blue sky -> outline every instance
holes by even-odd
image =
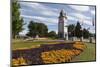
[[[50,31],[54,31],[58,32],[58,20],[59,12],[63,9],[66,14],[67,18],[67,20],[65,20],[65,23],[69,25],[70,24],[76,24],[78,20],[79,21],[82,23],[83,21],[83,25],[82,27],[87,29],[88,28],[90,27],[90,30],[89,31],[93,33],[94,33],[95,29],[94,25],[93,27],[92,24],[93,18],[95,18],[95,7],[93,6],[88,6],[76,5],[62,4],[46,3],[29,2],[19,2],[21,7],[20,10],[19,8],[21,15],[19,16],[23,17],[24,21],[25,24],[26,22],[26,25],[24,25],[24,29],[21,33],[20,31],[20,34],[26,34],[28,32],[28,28],[27,27],[29,23],[31,20],[36,21],[38,21],[47,25],[48,26],[48,30]]]

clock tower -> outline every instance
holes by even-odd
[[[58,21],[58,37],[61,39],[68,39],[67,28],[68,27],[64,25],[67,25],[65,23],[65,19],[67,19],[66,15],[67,14],[63,12],[65,11],[61,10],[60,13]]]

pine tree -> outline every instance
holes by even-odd
[[[75,28],[75,36],[79,38],[82,37],[82,33],[81,26],[78,20],[76,27]]]
[[[12,32],[13,38],[17,37],[15,36],[19,34],[19,31],[20,33],[23,29],[23,18],[20,17],[20,11],[19,10],[20,6],[17,0],[13,0],[15,1],[12,1]]]

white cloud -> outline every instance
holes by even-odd
[[[90,17],[85,16],[84,14],[78,13],[72,13],[68,16],[68,20],[79,21],[88,25],[92,25],[92,18]]]
[[[31,16],[25,15],[19,15],[24,18],[33,19],[35,17]]]
[[[71,8],[80,12],[85,12],[89,10],[90,9],[89,6],[85,6],[73,5],[69,5]]]
[[[23,35],[27,34],[28,31],[27,30],[23,30],[23,31],[19,33],[19,35]]]
[[[95,10],[91,10],[91,14],[95,15]]]
[[[41,14],[48,16],[58,16],[58,13],[57,13],[50,11],[42,11]]]
[[[33,10],[33,12],[39,13],[39,14],[47,16],[53,16],[51,15],[55,16],[58,16],[58,12],[57,14],[58,9],[49,7],[47,6],[45,6],[39,3],[32,3],[24,2],[20,2],[21,5],[24,5],[34,9],[31,10],[32,11]]]
[[[83,21],[85,24],[92,25],[92,20],[85,20]]]
[[[75,17],[71,16],[67,16],[68,18],[68,20],[79,20]]]
[[[56,23],[59,21],[55,18],[53,18],[41,17],[36,16],[36,17],[33,18],[36,19],[37,19],[46,23],[53,23],[51,24]]]
[[[54,18],[43,17],[39,16],[32,16],[22,15],[20,16],[26,18],[39,21],[48,25],[53,25],[54,23],[58,23],[58,19]]]
[[[79,19],[80,20],[91,19],[91,17],[87,16],[83,15],[85,14],[79,13],[71,13],[71,15]]]

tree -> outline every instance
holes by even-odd
[[[57,35],[55,31],[51,31],[48,33],[48,37],[55,38],[57,38]]]
[[[79,38],[82,37],[82,33],[81,26],[78,20],[76,27],[75,28],[75,36]]]
[[[83,31],[83,37],[85,38],[89,38],[90,34],[89,31],[84,28]]]
[[[30,22],[28,26],[29,32],[28,31],[27,36],[36,37],[34,36],[39,35],[41,37],[47,36],[48,32],[48,29],[46,25],[42,23],[31,21]]]
[[[75,29],[75,25],[72,24],[68,26],[68,30],[69,36],[70,37],[74,36]]]
[[[12,0],[12,32],[13,38],[17,37],[15,36],[19,34],[19,31],[20,33],[23,29],[23,24],[24,26],[23,22],[23,18],[20,17],[20,11],[19,10],[20,6],[18,2],[16,1],[18,0],[14,0],[13,2]]]

